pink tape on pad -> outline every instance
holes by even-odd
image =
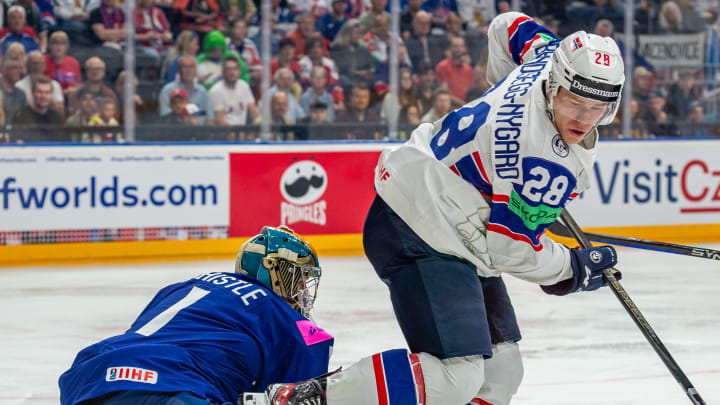
[[[308,320],[302,320],[296,322],[298,328],[305,342],[308,346],[328,340],[333,338],[333,336],[317,326],[312,322]]]

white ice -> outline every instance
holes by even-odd
[[[151,264],[33,267],[0,270],[0,404],[55,404],[59,402],[58,377],[71,363],[76,353],[85,346],[125,330],[160,287],[208,271],[233,271],[232,261],[205,261]],[[611,404],[662,405],[691,403],[609,289],[566,297],[545,296],[537,286],[505,276],[523,333],[521,344],[525,367],[525,379],[513,401],[514,405]],[[708,404],[720,404],[720,262],[670,254],[621,248],[619,268],[624,272],[623,285],[670,352]],[[386,289],[363,257],[327,257],[321,260],[324,271],[315,313],[316,322],[336,337],[332,367],[348,365],[361,357],[387,349],[404,347],[404,340],[395,322]]]

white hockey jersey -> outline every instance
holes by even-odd
[[[581,144],[568,145],[562,139],[547,113],[543,82],[547,79],[552,62],[550,57],[560,43],[553,34],[526,15],[518,13],[507,13],[496,17],[490,27],[488,81],[496,84],[480,98],[452,112],[432,124],[423,124],[414,130],[410,139],[398,148],[384,150],[375,171],[375,188],[382,198],[422,239],[437,251],[466,259],[476,266],[479,275],[487,277],[507,273],[531,282],[548,285],[570,278],[572,274],[568,249],[544,235],[545,230],[559,215],[564,206],[588,187],[597,141],[597,130],[587,136]]]

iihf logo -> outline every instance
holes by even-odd
[[[569,154],[569,148],[566,142],[562,138],[560,134],[556,134],[552,140],[552,147],[554,152],[559,156],[563,158],[567,157]]]
[[[283,173],[280,180],[280,190],[283,197],[287,202],[281,202],[281,223],[287,225],[302,221],[325,225],[326,221],[326,200],[320,200],[327,188],[328,180],[326,171],[319,163],[313,160],[302,160],[292,163]]]

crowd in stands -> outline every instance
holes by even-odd
[[[5,129],[1,139],[5,142],[31,141],[30,132],[43,134],[38,139],[49,140],[61,133],[74,142],[123,142],[122,130],[105,128],[124,124],[124,108],[135,107],[135,126],[201,126],[226,129],[225,140],[253,139],[253,128],[261,123],[262,53],[260,24],[267,16],[270,25],[269,107],[274,139],[343,138],[382,138],[387,131],[380,125],[397,118],[404,138],[417,123],[435,121],[453,109],[482,95],[490,86],[485,77],[487,58],[487,31],[490,21],[499,13],[510,11],[510,0],[402,0],[398,49],[398,100],[389,96],[391,20],[388,0],[271,0],[270,15],[262,16],[260,0],[138,0],[134,12],[135,76],[123,71],[127,19],[121,0],[0,0],[0,91],[0,123]],[[695,67],[656,67],[634,52],[633,93],[623,101],[631,105],[632,134],[622,135],[620,124],[602,133],[608,137],[719,136],[720,62],[720,0],[635,1],[633,29],[636,34],[705,34],[704,65]],[[559,1],[523,0],[521,8],[561,37],[580,29],[607,36],[624,31],[625,5],[617,0]],[[133,100],[125,100],[125,80],[133,76]]]

